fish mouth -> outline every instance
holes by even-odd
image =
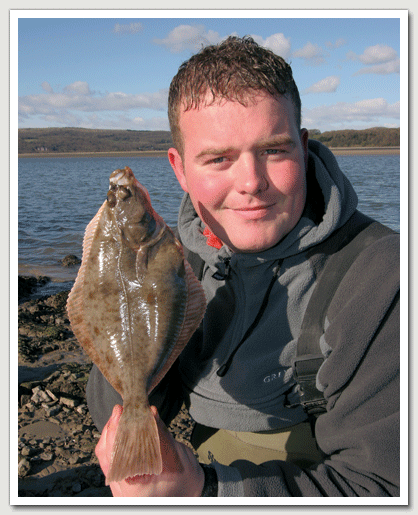
[[[129,167],[125,167],[124,169],[120,169],[114,170],[110,176],[109,181],[111,185],[118,186],[127,187],[131,186],[135,179],[134,175],[132,171]]]

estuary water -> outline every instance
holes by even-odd
[[[177,213],[183,194],[166,157],[123,157],[20,158],[18,165],[18,265],[19,275],[48,275],[56,284],[74,281],[78,268],[64,268],[60,262],[67,254],[73,254],[81,258],[84,229],[106,198],[109,176],[114,169],[130,166],[137,178],[149,191],[154,208],[165,220],[169,226],[177,225]],[[353,184],[359,198],[359,210],[398,231],[400,227],[400,155],[346,155],[336,157],[341,168]]]

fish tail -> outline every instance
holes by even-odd
[[[113,447],[110,467],[106,480],[107,486],[111,482],[121,480],[138,475],[159,475],[162,471],[162,462],[159,437],[157,425],[151,410],[147,410],[146,414],[141,414],[140,417],[130,415],[129,410],[124,409],[120,419]]]

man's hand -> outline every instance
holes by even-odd
[[[200,496],[204,485],[204,472],[190,449],[173,438],[159,417],[156,407],[151,407],[156,419],[159,432],[163,465],[163,469],[161,475],[147,475],[137,476],[120,481],[109,483],[114,497],[155,497]],[[117,428],[123,409],[120,405],[116,405],[110,418],[103,430],[102,434],[95,451],[102,469],[106,477],[110,464],[110,459]]]

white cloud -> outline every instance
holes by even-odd
[[[61,92],[54,92],[44,84],[43,88],[46,93],[24,96],[19,98],[19,119],[26,122],[30,119],[35,119],[40,117],[51,125],[57,124],[71,126],[86,126],[86,113],[90,113],[90,117],[102,112],[107,116],[116,117],[126,112],[125,116],[137,109],[143,108],[160,111],[166,111],[167,105],[168,90],[164,89],[153,93],[129,94],[121,92],[109,92],[105,94],[98,94],[92,93],[87,83],[79,81],[64,87]],[[161,126],[161,120],[157,125]]]
[[[41,85],[42,89],[48,93],[52,93],[53,91],[53,90],[50,84],[46,81],[44,81]]]
[[[395,73],[400,73],[400,59],[395,59],[395,60],[362,68],[352,75],[355,76],[365,74],[372,74],[385,75]]]
[[[218,43],[221,39],[220,35],[216,32],[211,30],[207,31],[203,25],[180,25],[172,30],[165,39],[154,39],[154,43],[164,46],[172,52],[177,53],[187,50],[198,51],[204,46]]]
[[[377,98],[373,99],[367,99],[353,103],[343,102],[339,102],[330,106],[325,105],[303,110],[303,123],[305,127],[317,128],[326,127],[326,130],[331,130],[337,127],[341,127],[345,128],[350,125],[357,124],[366,123],[370,126],[375,125],[384,125],[380,120],[390,118],[399,120],[400,116],[400,101],[390,105],[384,98]]]
[[[392,48],[386,45],[374,45],[366,48],[362,55],[358,55],[353,52],[347,52],[347,58],[352,60],[356,60],[360,61],[363,65],[371,65],[383,63],[391,61],[397,59],[397,52]]]
[[[226,37],[221,37],[220,34],[212,30],[206,31],[205,26],[201,24],[199,25],[179,25],[170,32],[166,38],[162,39],[154,39],[154,43],[165,46],[169,50],[174,53],[178,53],[186,50],[190,50],[194,52],[198,51],[205,46],[219,43]],[[270,36],[265,39],[257,35],[250,36],[260,45],[271,50],[285,59],[289,56],[291,47],[290,40],[281,33],[277,33]],[[234,32],[229,35],[239,35]]]
[[[64,92],[69,94],[72,95],[84,95],[88,96],[92,94],[92,93],[87,82],[79,81],[77,81],[64,87]]]
[[[317,65],[321,64],[325,62],[324,53],[322,49],[319,45],[309,42],[302,48],[297,50],[292,53],[293,57],[301,58],[305,60],[306,64],[310,64]]]
[[[340,76],[329,76],[315,83],[305,90],[304,93],[328,93],[336,91],[340,83]]]
[[[127,24],[122,24],[116,23],[113,29],[113,32],[120,35],[133,34],[137,33],[142,30],[143,26],[140,22],[135,22]]]
[[[339,38],[333,43],[330,41],[326,43],[326,46],[332,50],[338,48],[345,45],[347,43],[345,39],[341,38]]]
[[[276,33],[264,39],[260,36],[254,35],[250,36],[260,45],[271,50],[278,55],[285,59],[290,55],[291,46],[290,39],[286,38],[283,33]]]

